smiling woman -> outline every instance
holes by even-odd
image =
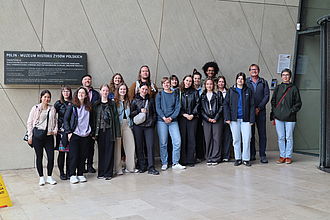
[[[27,122],[28,138],[28,143],[32,145],[35,151],[36,157],[36,164],[39,176],[40,176],[39,183],[40,186],[45,185],[46,182],[53,185],[57,182],[52,178],[52,174],[54,163],[54,137],[57,133],[57,124],[56,111],[54,107],[49,104],[51,99],[51,94],[49,90],[43,90],[40,95],[40,104],[33,106],[30,112],[29,117]],[[47,168],[47,172],[48,176],[45,183],[43,172],[42,157],[43,159],[43,149],[45,149],[47,156],[48,161]]]

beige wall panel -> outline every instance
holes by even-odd
[[[291,15],[291,17],[293,20],[294,24],[296,24],[298,19],[298,7],[288,7],[288,9]]]
[[[35,30],[36,31],[39,38],[41,41],[42,35],[42,30],[43,14],[44,0],[22,0],[22,2],[32,23]],[[47,0],[46,3],[47,5]]]
[[[193,68],[196,67],[200,70],[202,65],[207,61],[214,60],[209,50],[206,42],[202,34],[195,15],[189,1],[177,1],[169,0],[165,1],[164,10],[164,16],[162,34],[162,39],[160,47],[163,56],[171,74],[176,74],[180,76],[180,78],[187,73],[191,73]]]
[[[263,22],[264,4],[255,4],[247,3],[243,3],[241,4],[245,14],[248,22],[251,28],[251,30],[258,45],[260,45],[261,39],[262,28]]]
[[[228,79],[228,85],[232,85],[236,74],[241,71],[246,72],[249,64],[256,62],[258,57],[258,48],[244,16],[243,15],[240,3],[236,2],[208,1],[209,3],[205,4],[197,0],[193,1],[200,22],[204,31],[206,38],[208,41],[219,65],[222,72]]]
[[[301,0],[285,0],[287,5],[294,6],[298,7],[299,5],[299,1]]]
[[[46,51],[73,52],[86,52],[88,57],[88,68],[89,72],[94,78],[94,84],[97,87],[107,79],[111,72],[95,38],[92,31],[79,0],[73,0],[69,1],[61,0],[55,1],[47,1],[45,12],[44,46]]]
[[[10,101],[12,102],[14,107],[17,111],[19,115],[22,119],[24,123],[25,128],[28,117],[29,113],[33,105],[37,104],[39,101],[39,94],[40,94],[39,90],[33,89],[6,89],[5,91],[7,94]],[[7,107],[9,108],[12,115],[16,114],[12,106],[8,105]]]
[[[124,1],[116,0],[107,2],[98,0],[96,1],[84,1],[84,4],[92,25],[100,43],[115,72],[119,72],[123,73],[125,80],[129,84],[136,80],[137,73],[140,66],[145,64],[149,65],[152,70],[155,70],[156,64],[157,49],[141,13],[138,5],[135,0],[128,0]],[[157,20],[159,20],[159,16],[157,16]]]
[[[266,6],[265,12],[263,34],[263,38],[261,48],[262,53],[264,57],[270,72],[275,75],[277,70],[278,54],[289,54],[294,55],[295,37],[295,25],[289,15],[286,7],[278,6]],[[291,58],[291,67],[293,61]]]
[[[40,51],[40,44],[36,35],[31,25],[20,1],[0,1],[0,33],[1,31],[0,40],[1,44],[0,45],[0,61],[0,82],[4,88],[8,87],[11,88],[16,86],[2,84],[4,81],[3,62],[4,58],[3,55],[4,55],[3,51],[9,50],[26,51]]]
[[[0,170],[9,169],[13,169],[27,167],[33,167],[34,163],[34,152],[22,139],[25,133],[26,129],[12,107],[7,97],[4,92],[4,90],[0,90],[0,103],[1,101],[0,110],[1,114],[0,119],[1,128],[0,137],[1,142],[0,145],[1,152],[0,157]]]

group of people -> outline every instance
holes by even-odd
[[[129,87],[125,84],[123,76],[119,73],[114,74],[109,84],[101,85],[99,92],[92,88],[92,76],[86,75],[82,77],[82,85],[73,93],[69,86],[62,87],[60,99],[50,106],[51,94],[49,90],[42,91],[40,95],[40,103],[32,107],[27,123],[28,143],[33,146],[36,154],[36,165],[40,177],[39,184],[57,184],[52,175],[54,163],[54,149],[58,150],[58,165],[61,180],[69,179],[72,184],[87,181],[84,172],[96,173],[93,164],[95,140],[98,147],[98,157],[97,178],[109,180],[115,175],[121,175],[125,172],[160,175],[154,164],[155,127],[159,138],[161,170],[165,171],[169,168],[181,170],[188,166],[192,167],[198,162],[205,159],[207,166],[214,166],[221,162],[230,162],[230,146],[234,147],[235,166],[244,165],[251,166],[251,161],[256,160],[255,136],[255,125],[259,135],[259,154],[261,163],[269,163],[266,154],[266,105],[271,97],[267,81],[259,76],[260,70],[258,64],[250,64],[248,79],[243,72],[237,73],[235,84],[228,89],[224,75],[217,77],[219,68],[216,62],[208,62],[202,67],[206,77],[203,81],[202,76],[195,68],[192,75],[185,75],[181,83],[176,75],[161,78],[162,91],[158,90],[156,84],[151,81],[149,67],[145,65],[140,68],[137,80]],[[296,120],[296,113],[301,109],[301,101],[298,88],[291,83],[292,70],[284,69],[281,74],[282,83],[275,88],[271,101],[271,112],[270,117],[276,124],[280,157],[277,163],[292,163],[293,139],[293,132]],[[47,178],[44,178],[42,162],[44,148],[48,157]]]

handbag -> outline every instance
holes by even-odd
[[[133,120],[134,124],[138,125],[143,123],[144,121],[145,123],[146,117],[146,113],[144,112],[140,112],[138,115],[134,116]],[[148,100],[146,100],[145,107],[143,108],[147,108],[148,106]]]
[[[34,138],[41,139],[45,138],[47,135],[48,128],[49,114],[49,110],[47,113],[47,117],[46,128],[45,130],[39,129],[36,127],[33,128],[32,133]]]

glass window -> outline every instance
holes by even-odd
[[[295,136],[294,148],[295,152],[302,152],[306,153],[319,154],[320,127],[321,97],[320,88],[321,84],[320,61],[320,36],[318,31],[317,33],[300,35],[298,39],[299,44],[298,47],[297,60],[295,74],[295,83],[300,91],[302,102],[302,109],[298,112],[296,128],[294,136]]]

